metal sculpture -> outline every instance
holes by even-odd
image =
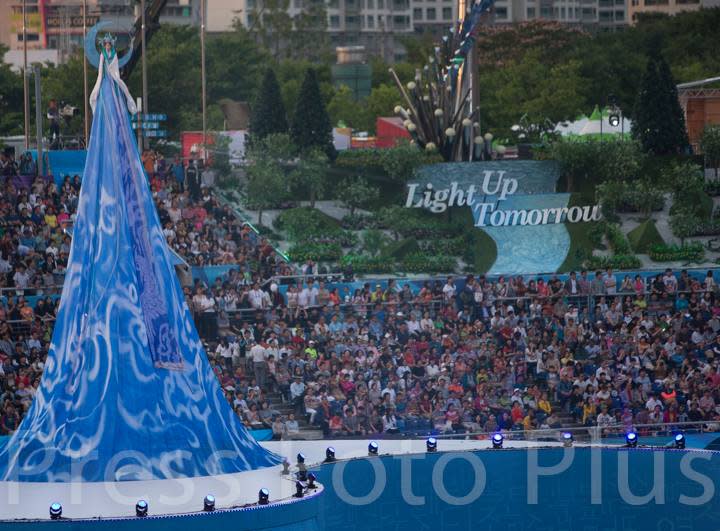
[[[434,50],[428,64],[416,71],[415,79],[403,85],[394,71],[390,71],[408,107],[397,106],[394,111],[404,119],[404,124],[413,139],[420,147],[430,151],[437,151],[448,161],[478,160],[486,152],[485,140],[480,134],[478,121],[479,107],[473,104],[472,93],[477,76],[474,70],[478,67],[468,60],[474,48],[482,17],[493,7],[495,0],[481,0],[473,5],[457,28],[453,26]]]

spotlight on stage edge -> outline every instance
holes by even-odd
[[[627,447],[634,448],[637,446],[638,441],[638,437],[636,432],[632,431],[626,434],[625,438]]]
[[[334,447],[328,447],[326,450],[326,457],[325,461],[328,462],[332,462],[336,460],[335,450]]]
[[[303,496],[304,486],[302,482],[300,481],[296,481],[296,492],[294,496],[297,498],[302,498]]]
[[[55,502],[51,504],[49,510],[50,518],[53,520],[60,519],[62,515],[62,507],[60,503]]]
[[[269,496],[270,494],[268,489],[266,488],[261,488],[258,494],[258,504],[261,505],[267,505],[269,502]]]
[[[685,449],[685,447],[686,443],[684,434],[681,433],[677,433],[674,438],[674,442],[675,448],[680,449]]]
[[[311,472],[307,475],[307,482],[308,480],[307,487],[309,489],[315,489],[318,487],[315,483],[316,479],[317,479],[315,474]]]
[[[377,442],[373,441],[369,443],[368,448],[368,453],[370,456],[374,456],[378,455],[378,453],[379,447]]]
[[[303,453],[298,453],[297,456],[297,463],[304,463],[305,461],[305,457]]]
[[[492,437],[492,447],[496,449],[498,449],[502,448],[504,439],[503,435],[499,433],[495,433]]]
[[[148,513],[148,503],[144,500],[139,500],[136,505],[136,516],[139,517],[146,517]]]
[[[568,447],[572,446],[574,438],[573,437],[572,433],[568,432],[564,432],[562,435],[563,446]]]
[[[215,498],[213,495],[209,494],[204,498],[204,511],[209,512],[214,511],[215,509]]]
[[[437,450],[437,439],[434,437],[429,437],[426,442],[427,452],[436,452]]]

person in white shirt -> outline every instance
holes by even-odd
[[[219,355],[222,359],[228,369],[232,369],[232,364],[233,352],[227,338],[223,337],[217,347],[215,353]]]
[[[252,346],[249,353],[253,363],[254,372],[256,383],[261,389],[265,388],[267,377],[267,354],[266,349],[263,344],[258,342]]]
[[[310,296],[311,298],[310,290],[306,285],[300,292],[297,297],[298,307],[302,309],[310,307]]]
[[[248,293],[248,299],[251,305],[255,309],[262,309],[265,301],[264,292],[260,289],[258,284],[256,282]]]
[[[447,281],[442,290],[444,298],[446,301],[450,300],[454,297],[456,289],[454,284],[453,277],[448,277]]]

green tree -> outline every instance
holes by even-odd
[[[41,71],[42,89],[42,108],[46,109],[50,99],[56,99],[58,104],[63,103],[77,108],[79,112],[68,122],[63,121],[62,135],[66,136],[78,134],[83,131],[84,96],[82,82],[83,77],[82,70],[82,55],[79,51],[71,57],[66,63],[58,65],[47,63]],[[44,127],[49,127],[47,120]],[[31,80],[31,92],[33,86]]]
[[[271,134],[280,133],[286,133],[288,129],[286,110],[282,99],[279,85],[273,69],[269,67],[265,73],[256,101],[252,108],[250,127],[250,132],[253,138],[258,139],[262,139]]]
[[[350,214],[354,215],[356,209],[364,207],[376,200],[379,196],[379,188],[371,186],[366,179],[358,177],[344,180],[341,184],[338,191],[338,197],[346,207],[350,209]]]
[[[314,69],[308,67],[301,87],[290,130],[292,140],[301,151],[307,151],[315,147],[320,148],[332,161],[336,156],[336,152],[333,144],[332,127],[323,99],[318,82],[316,73]]]
[[[324,2],[311,2],[310,5],[304,5],[303,9],[293,18],[294,28],[290,37],[291,48],[290,53],[292,57],[319,62],[329,62],[331,54],[327,19],[327,8]]]
[[[365,252],[371,256],[379,256],[384,250],[390,242],[390,238],[383,232],[377,229],[370,229],[363,232],[362,239],[362,247]]]
[[[566,191],[571,192],[584,187],[579,185],[595,185],[609,180],[627,182],[635,180],[639,177],[645,158],[637,142],[597,141],[593,140],[587,141],[559,140],[552,143],[549,156],[558,162],[561,174],[566,178]]]
[[[7,49],[4,45],[0,45],[0,134],[5,135],[10,135],[23,134],[23,85],[22,76],[11,69],[10,66],[2,61]]]
[[[701,222],[692,209],[683,207],[677,211],[670,217],[669,222],[671,228],[674,234],[681,239],[681,244],[684,245],[685,239],[694,235]]]
[[[355,129],[367,129],[368,120],[366,108],[360,103],[356,101],[351,90],[348,86],[343,84],[337,88],[327,107],[327,111],[330,117],[331,123],[337,126],[341,122]]]
[[[258,209],[258,224],[262,225],[263,211],[280,205],[289,195],[288,181],[286,177],[285,167],[288,161],[289,151],[287,147],[290,143],[287,135],[276,134],[268,136],[252,145],[247,156],[248,163],[246,172],[247,178],[246,194],[248,207]]]
[[[580,73],[580,62],[573,60],[553,65],[543,63],[541,50],[531,50],[519,62],[507,64],[504,68],[491,70],[484,77],[481,71],[481,82],[485,87],[485,101],[483,109],[483,130],[492,130],[496,137],[511,136],[510,128],[524,116],[529,124],[540,125],[550,122],[555,123],[576,118],[584,106],[582,95],[585,82]]]
[[[396,86],[388,84],[382,84],[373,88],[365,103],[367,107],[367,114],[371,122],[367,127],[370,131],[375,132],[375,125],[377,117],[395,116],[394,108],[402,103],[402,98]]]
[[[679,103],[676,85],[667,63],[657,50],[648,57],[647,67],[638,92],[634,115],[633,128],[633,134],[640,142],[645,151],[657,155],[677,154],[688,146],[688,141],[683,114]]]
[[[327,174],[329,167],[328,157],[319,147],[313,147],[309,151],[303,152],[295,170],[291,173],[291,182],[297,187],[307,190],[309,197],[310,207],[314,209],[316,200],[321,197],[325,190],[327,185]]]
[[[240,25],[236,25],[233,31],[215,35],[207,39],[206,49],[208,102],[216,102],[223,98],[227,98],[237,101],[253,101],[264,70],[270,59],[269,55],[257,45],[248,31]],[[166,78],[155,82],[167,82]]]
[[[700,140],[700,145],[706,160],[707,165],[714,169],[716,178],[718,175],[718,169],[720,166],[720,125],[712,125],[706,127],[704,130]]]
[[[258,21],[257,28],[264,46],[270,51],[275,59],[280,59],[283,48],[292,29],[293,21],[288,12],[290,5],[290,0],[264,0],[261,9],[253,12],[256,21]]]

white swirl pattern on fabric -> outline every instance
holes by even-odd
[[[19,429],[0,453],[0,480],[37,482],[68,481],[111,481],[189,477],[232,473],[276,465],[282,459],[262,448],[245,429],[226,400],[202,346],[173,267],[134,140],[124,99],[108,76],[103,78],[96,110],[61,303],[45,369],[37,396]]]

